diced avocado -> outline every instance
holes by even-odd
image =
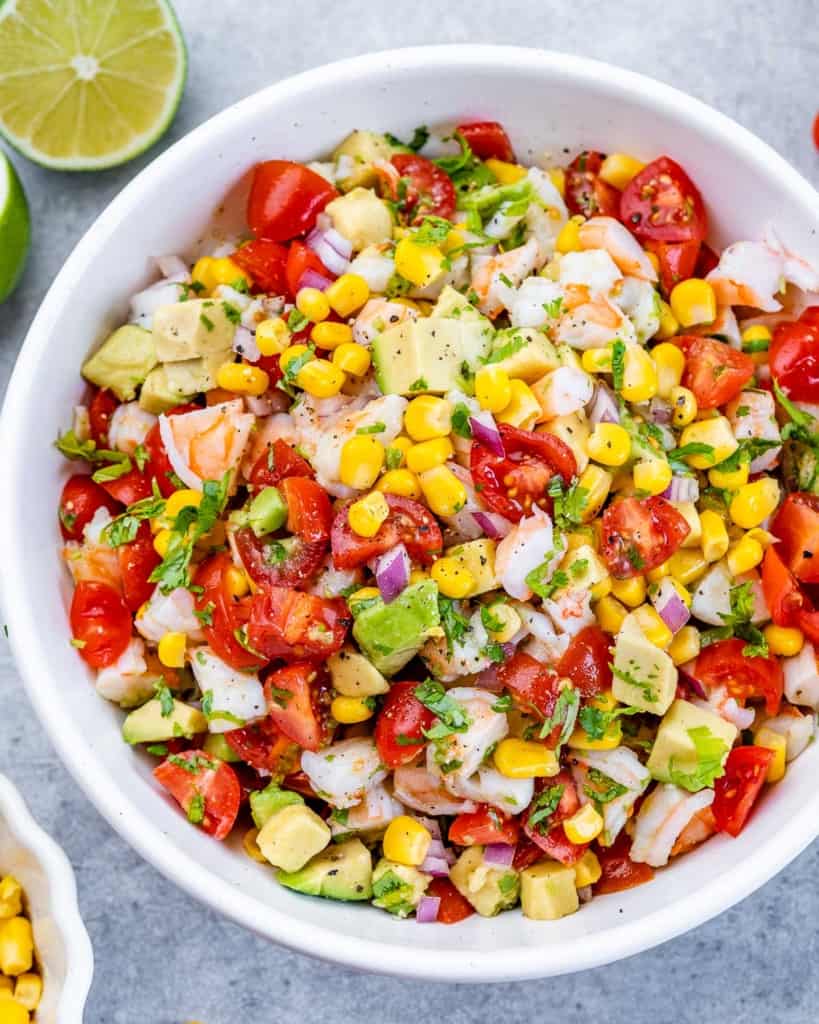
[[[333,227],[352,244],[354,251],[361,251],[369,245],[378,245],[391,240],[393,224],[391,214],[387,204],[368,188],[357,187],[328,203],[325,211],[332,219]]]
[[[587,451],[587,445],[590,434],[589,424],[583,412],[579,412],[551,418],[545,425],[537,428],[536,433],[549,433],[555,435],[570,447],[575,457],[578,474],[583,474],[589,463],[589,457]]]
[[[782,470],[786,489],[790,491],[807,491],[819,495],[819,455],[816,450],[799,441],[790,439],[783,445],[782,456]]]
[[[432,877],[415,867],[407,866],[382,858],[375,867],[372,880],[373,905],[402,918],[406,917],[416,909]]]
[[[425,580],[408,587],[388,605],[377,599],[358,613],[353,626],[353,635],[363,652],[383,675],[390,676],[404,667],[420,649],[436,627],[440,624],[437,586],[433,580]]]
[[[230,303],[208,299],[191,299],[186,301],[159,307],[153,316],[153,332],[157,356],[160,362],[180,362],[223,351],[231,347],[236,329],[235,315],[238,311]]]
[[[335,161],[344,156],[351,158],[353,162],[350,170],[345,177],[339,179],[338,184],[343,192],[358,186],[367,186],[375,184],[377,179],[374,164],[380,160],[389,160],[394,151],[393,147],[384,136],[371,131],[357,130],[347,136],[334,151],[332,156]]]
[[[278,871],[277,878],[282,885],[304,894],[346,901],[370,900],[372,894],[372,859],[369,850],[359,839],[351,839],[344,842],[332,845],[316,856],[299,871],[292,872]]]
[[[252,792],[249,799],[252,817],[257,828],[261,830],[273,815],[287,806],[304,804],[304,800],[301,795],[293,791],[281,789],[276,782],[272,782],[265,789]]]
[[[118,328],[82,366],[82,375],[98,387],[111,390],[122,402],[133,400],[139,387],[159,361],[152,332],[132,323]]]
[[[374,364],[377,383],[384,394],[402,394],[411,397],[425,392],[443,394],[452,388],[461,386],[487,354],[491,344],[493,329],[480,323],[440,317],[427,317],[416,320],[407,320],[388,329],[376,337],[372,346]]]
[[[478,323],[486,327],[491,327],[491,322],[474,306],[470,304],[462,294],[450,285],[446,285],[442,290],[430,314],[434,318],[453,318],[469,323]]]
[[[481,916],[490,917],[512,907],[517,903],[520,887],[520,879],[517,872],[488,864],[484,860],[482,846],[471,846],[464,851],[450,870],[450,878],[455,886]]]
[[[260,537],[277,530],[284,526],[288,516],[288,507],[279,490],[274,486],[267,486],[256,494],[250,504],[247,514],[247,521],[256,536]]]
[[[590,544],[582,544],[567,553],[561,567],[568,577],[568,587],[587,590],[608,577],[608,570]]]
[[[123,739],[129,744],[162,742],[179,736],[190,737],[198,733],[206,732],[208,728],[207,719],[201,711],[173,698],[173,708],[167,707],[167,713],[163,713],[163,702],[157,698],[153,698],[127,715],[123,723],[122,730]]]
[[[664,715],[674,698],[677,682],[677,671],[670,656],[650,642],[645,636],[637,623],[631,616],[627,616],[616,638],[613,668],[614,678],[612,692],[618,701],[656,715]]]
[[[218,368],[224,363],[233,361],[233,351],[229,348],[209,355],[176,363],[169,363],[158,366],[149,373],[141,388],[139,400],[140,407],[147,411],[158,415],[188,401],[198,393],[207,391],[215,387]]]
[[[574,867],[554,861],[543,861],[523,870],[520,877],[521,887],[521,905],[523,916],[535,920],[555,920],[576,912],[580,906],[576,885]]]
[[[677,698],[673,703],[660,724],[647,764],[652,777],[658,781],[674,783],[695,792],[713,783],[713,779],[722,775],[722,766],[738,734],[735,726],[718,715]]]
[[[324,821],[312,810],[303,804],[292,803],[273,813],[260,830],[257,837],[257,845],[268,862],[286,872],[300,871],[316,854],[325,849],[331,838],[331,831]]]
[[[446,555],[455,559],[461,567],[472,574],[476,581],[476,588],[470,592],[470,596],[479,595],[494,589],[500,585],[495,572],[495,561],[496,541],[484,538],[461,544],[446,550]]]
[[[234,763],[242,760],[226,740],[224,734],[208,733],[203,746],[203,750],[208,754],[222,761],[229,763]]]
[[[388,681],[371,663],[368,659],[350,647],[345,647],[328,659],[327,665],[334,689],[344,696],[355,697],[375,696],[388,692],[390,687]]]
[[[560,361],[553,345],[543,333],[533,328],[517,327],[498,331],[494,338],[489,359],[491,363],[505,370],[510,377],[530,383],[537,380],[560,365]]]

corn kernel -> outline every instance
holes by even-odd
[[[261,395],[269,388],[269,376],[265,371],[258,367],[249,364],[239,363],[224,363],[218,370],[216,376],[217,386],[232,393],[253,396]]]
[[[449,557],[443,557],[436,560],[431,567],[430,574],[432,578],[438,585],[439,591],[446,597],[457,599],[464,598],[475,591],[477,582],[473,574],[455,558]]]
[[[385,448],[373,435],[357,435],[345,442],[341,453],[339,474],[342,483],[357,490],[365,490],[373,486],[381,472],[385,459]]]
[[[509,405],[512,395],[509,376],[504,369],[496,365],[489,365],[478,370],[475,377],[475,396],[482,408],[493,413],[501,412]]]
[[[300,288],[296,296],[296,307],[303,316],[314,323],[326,320],[330,313],[330,303],[326,293],[311,287]]]
[[[381,491],[373,491],[349,505],[347,516],[350,527],[357,535],[369,538],[375,536],[390,514],[389,506]]]
[[[771,654],[786,657],[798,655],[804,645],[804,635],[800,629],[769,624],[763,631],[766,640]]]
[[[32,1013],[38,1007],[42,994],[42,978],[36,973],[26,973],[17,977],[14,989],[14,999]]]
[[[729,540],[724,521],[715,511],[706,508],[700,515],[700,521],[702,534],[701,541],[703,556],[708,563],[718,561],[725,556],[729,545]]]
[[[605,596],[593,608],[598,624],[603,631],[613,635],[618,633],[628,613],[626,608],[613,596]]]
[[[224,582],[229,595],[234,598],[238,599],[246,595],[250,590],[250,585],[248,577],[244,570],[236,566],[229,566],[225,573]]]
[[[526,168],[514,163],[504,161],[494,158],[489,158],[484,161],[486,166],[492,173],[500,184],[507,185],[513,184],[526,176],[527,172]]]
[[[581,365],[582,369],[591,374],[598,373],[610,373],[612,370],[612,350],[611,346],[599,348],[591,348],[583,351],[581,358]]]
[[[345,342],[335,349],[332,356],[333,364],[346,373],[356,377],[364,377],[371,366],[371,358],[370,351],[363,346],[352,342]]]
[[[242,844],[245,854],[251,859],[259,863],[268,863],[258,846],[257,839],[259,832],[258,828],[250,828],[245,831],[242,838]]]
[[[700,651],[701,644],[699,631],[693,626],[685,625],[675,635],[671,643],[667,648],[667,652],[676,666],[684,664],[696,658]]]
[[[290,345],[291,333],[285,321],[279,317],[264,320],[257,325],[255,336],[257,346],[261,355],[267,357],[280,354]]]
[[[326,320],[316,324],[312,327],[310,337],[317,347],[326,350],[336,350],[341,346],[351,343],[353,339],[352,329],[349,324]]]
[[[414,473],[419,474],[429,469],[445,464],[454,455],[454,448],[448,437],[440,437],[414,445],[406,454],[407,468]]]
[[[336,696],[331,703],[331,716],[341,725],[357,724],[366,721],[372,717],[375,709],[368,704],[366,698],[342,696]]]
[[[211,257],[201,257],[195,264],[191,273],[191,280],[202,284],[207,292],[211,292],[219,285],[231,285],[243,278],[249,286],[253,283],[248,273],[228,257],[215,258]]]
[[[411,438],[417,442],[425,441],[440,437],[447,437],[451,431],[451,416],[452,410],[449,402],[441,398],[430,395],[422,395],[409,402],[404,414],[404,427]]]
[[[379,589],[376,587],[369,586],[360,588],[347,598],[348,605],[353,612],[354,606],[357,602],[370,601],[374,599],[380,599],[381,595]]]
[[[769,764],[765,780],[769,783],[774,783],[779,781],[784,777],[786,769],[786,762],[787,742],[786,737],[767,727],[763,724],[754,735],[754,745],[772,751],[774,756]]]
[[[0,970],[4,974],[10,976],[16,976],[30,971],[33,963],[33,938],[31,925],[27,917],[17,916],[4,921],[0,926]]]
[[[631,345],[626,348],[624,360],[623,381],[620,393],[626,401],[637,403],[647,401],[657,394],[658,384],[658,377],[656,368],[650,355],[640,345]]]
[[[591,586],[589,592],[592,601],[598,601],[612,592],[613,578],[607,574],[604,578]]]
[[[686,427],[695,420],[698,410],[696,399],[692,391],[684,387],[678,386],[672,388],[669,397],[673,409],[672,416],[672,424],[677,427]]]
[[[23,1005],[16,1000],[7,996],[4,993],[0,995],[0,1024],[29,1024],[30,1019],[28,1011]]]
[[[709,470],[708,475],[709,481],[711,485],[722,490],[737,491],[744,486],[748,482],[749,474],[749,462],[743,462],[734,470],[723,470],[717,467]]]
[[[560,167],[552,167],[547,170],[547,174],[560,195],[565,199],[566,177],[564,169]]]
[[[423,494],[431,511],[436,515],[444,517],[454,515],[463,508],[466,503],[467,497],[465,487],[457,477],[446,466],[439,466],[426,471],[420,475],[419,480]]]
[[[671,572],[668,559],[667,561],[661,564],[653,569],[646,572],[646,579],[651,583],[659,583],[665,578],[669,576]]]
[[[613,475],[597,466],[590,465],[582,474],[579,480],[579,487],[584,489],[586,493],[586,501],[581,518],[584,523],[590,522],[595,518],[605,502],[611,489]]]
[[[198,491],[191,489],[181,489],[172,493],[167,499],[164,513],[167,518],[174,519],[184,507],[198,507],[201,503],[203,495]]]
[[[767,352],[769,348],[772,338],[772,334],[770,330],[767,326],[761,324],[758,324],[747,327],[742,333],[742,349],[747,353],[755,354]]]
[[[205,292],[209,292],[211,288],[217,286],[211,271],[211,266],[214,261],[212,257],[201,257],[194,265],[191,272],[191,281],[201,285]],[[200,288],[200,295],[202,293]]]
[[[634,485],[640,491],[646,492],[651,496],[662,494],[670,484],[673,475],[669,463],[663,459],[649,459],[637,462],[633,468]]]
[[[417,287],[424,288],[441,274],[445,258],[441,249],[436,245],[418,245],[410,235],[401,239],[396,246],[394,255],[396,272]]]
[[[651,349],[651,356],[657,368],[658,376],[658,395],[664,399],[670,399],[673,390],[679,387],[685,366],[685,357],[681,349],[676,345],[664,342]]]
[[[673,638],[673,634],[669,628],[657,612],[651,605],[643,604],[634,610],[631,614],[648,640],[656,646],[662,649],[667,649]]]
[[[511,640],[521,628],[522,622],[520,615],[512,606],[502,601],[497,601],[487,606],[487,611],[495,628],[487,629],[488,634],[493,642],[500,643],[505,643]]]
[[[575,216],[569,219],[559,232],[556,241],[556,248],[559,253],[567,253],[581,250],[579,234],[581,224],[585,221],[583,217]]]
[[[588,849],[574,865],[575,873],[575,883],[578,889],[595,884],[602,876],[602,867],[597,856],[592,849]]]
[[[339,394],[346,379],[344,372],[334,363],[324,359],[311,359],[298,372],[296,379],[296,384],[309,394],[317,398],[328,398]]]
[[[4,919],[14,917],[22,913],[22,900],[23,892],[21,884],[12,875],[7,875],[0,882],[0,919]]]
[[[708,564],[700,552],[695,549],[684,549],[680,548],[658,569],[665,569],[664,574],[655,578],[654,574],[657,570],[653,570],[648,575],[650,581],[655,582],[667,575],[671,575],[686,587],[697,580],[707,571]]]
[[[495,767],[505,777],[517,779],[551,777],[559,773],[560,766],[554,752],[541,743],[513,738],[505,738],[496,747],[493,756]]]
[[[157,654],[161,663],[167,667],[180,668],[185,665],[186,633],[170,631],[164,634],[158,643]]]
[[[654,336],[659,340],[664,341],[673,337],[678,332],[680,325],[667,302],[658,298],[659,314],[659,326]]]
[[[521,429],[530,430],[543,416],[542,409],[533,391],[525,381],[513,378],[510,382],[510,401],[496,417],[498,422],[507,424]]]
[[[621,466],[631,457],[631,438],[627,431],[618,424],[600,422],[594,429],[587,443],[587,449],[589,456],[597,462],[607,466]]]
[[[682,326],[686,328],[699,324],[708,324],[713,322],[716,317],[717,305],[714,290],[709,282],[699,278],[690,278],[675,285],[670,294],[669,301],[673,314]]]
[[[344,273],[329,286],[324,293],[332,308],[339,316],[348,317],[363,307],[370,297],[370,290],[368,282],[360,275],[353,273]]]
[[[418,866],[423,862],[428,853],[432,838],[431,834],[425,826],[415,819],[407,815],[400,815],[392,820],[387,827],[383,839],[383,853],[386,858],[396,863],[408,866]]]
[[[687,463],[695,469],[707,469],[727,459],[738,448],[738,443],[734,435],[729,421],[723,416],[718,416],[711,419],[693,422],[683,429],[680,439],[680,446],[684,447],[689,444],[707,444],[714,452],[686,456]]]
[[[563,829],[568,841],[580,845],[590,842],[599,836],[603,829],[604,822],[602,817],[591,802],[585,804],[569,818],[563,821]]]
[[[153,536],[153,547],[159,556],[164,559],[166,555],[173,535],[171,529],[162,529]]]
[[[612,588],[612,593],[617,599],[631,608],[635,608],[642,604],[645,600],[646,594],[646,587],[645,578],[641,576],[637,576],[622,580],[618,579],[613,581]]]
[[[408,469],[399,468],[386,472],[378,481],[376,488],[383,493],[392,494],[417,500],[421,498],[422,494],[417,477]]]
[[[729,507],[729,514],[733,522],[745,529],[750,529],[758,526],[773,513],[779,503],[780,491],[778,482],[773,477],[764,477],[742,487],[734,496]]]
[[[760,544],[756,541],[744,536],[728,550],[726,558],[727,566],[732,575],[737,576],[749,571],[761,563],[764,553]]]
[[[622,153],[611,153],[603,161],[598,175],[601,179],[615,188],[622,191],[642,168],[646,165],[628,154]]]

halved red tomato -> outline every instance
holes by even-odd
[[[275,486],[288,477],[299,477],[314,478],[314,472],[310,464],[289,445],[281,439],[277,439],[256,462],[252,469],[249,480],[253,487],[259,488],[267,486]]]
[[[342,505],[336,513],[331,532],[331,543],[333,562],[337,569],[353,569],[384,553],[399,543],[404,544],[412,560],[429,566],[442,548],[443,540],[440,528],[434,516],[419,502],[393,494],[384,494],[391,513],[372,538],[362,537],[355,533],[349,525],[348,514],[349,503]]]
[[[220,552],[203,561],[194,575],[194,584],[202,589],[196,596],[196,606],[208,644],[219,657],[233,667],[239,669],[258,668],[263,660],[258,655],[248,650],[239,640],[240,630],[245,627],[250,613],[250,598],[235,599],[228,591],[225,575],[233,563],[228,552]]]
[[[804,583],[819,583],[819,496],[804,491],[789,494],[777,513],[771,528],[773,533],[780,539],[779,552],[785,563],[793,574]]]
[[[302,164],[284,160],[271,160],[256,164],[247,205],[247,222],[255,235],[261,238],[284,242],[310,231],[314,226],[318,215],[331,200],[337,197],[338,192],[326,179]]]
[[[453,217],[456,207],[456,195],[452,181],[446,173],[429,160],[416,154],[402,154],[393,155],[391,162],[401,177],[409,180],[404,208],[412,211],[414,222],[419,223],[425,216],[437,216],[448,220]]]
[[[732,697],[742,704],[749,699],[764,698],[766,711],[770,716],[778,713],[782,697],[784,680],[782,667],[777,657],[747,656],[742,653],[746,643],[738,637],[714,642],[703,649],[697,657],[693,674],[706,688],[725,686]]]
[[[71,629],[79,654],[93,668],[103,668],[113,664],[127,648],[132,634],[132,622],[131,613],[117,590],[105,583],[93,581],[82,581],[77,584],[72,597],[70,612]]]
[[[111,417],[119,405],[119,401],[113,393],[106,389],[97,389],[88,407],[89,421],[91,436],[96,443],[98,448],[105,448],[109,447],[108,431]]]
[[[231,258],[251,279],[254,290],[276,295],[285,295],[287,290],[286,265],[288,257],[288,248],[278,242],[263,238],[250,241],[231,254]]]
[[[84,527],[92,520],[98,508],[106,508],[114,516],[122,506],[88,475],[76,474],[68,479],[63,488],[58,509],[58,514],[62,536],[67,540],[82,541]]]
[[[615,502],[606,509],[602,518],[602,554],[612,574],[620,580],[644,574],[667,560],[687,537],[691,529],[684,517],[665,499],[655,496],[644,500],[630,497]]]
[[[288,291],[291,297],[295,297],[301,286],[302,278],[307,271],[311,271],[331,280],[336,276],[328,270],[314,251],[303,242],[296,240],[290,244],[285,271],[285,275]]]
[[[211,757],[198,750],[192,750],[172,755],[153,770],[154,777],[174,798],[186,813],[188,819],[218,840],[225,839],[232,829],[239,811],[242,793],[237,775],[229,764]]]
[[[554,711],[558,695],[558,684],[559,678],[556,671],[551,666],[543,664],[525,652],[517,651],[510,658],[499,665],[497,671],[497,676],[503,687],[510,691],[516,704],[521,711],[547,719]]]
[[[418,684],[414,682],[398,682],[392,684],[379,713],[375,726],[374,737],[381,761],[389,768],[395,768],[412,762],[427,743],[423,732],[432,727],[436,716],[419,701],[414,692]]]
[[[658,257],[660,283],[667,297],[673,289],[675,285],[694,276],[700,251],[701,243],[696,240],[674,243],[648,240],[644,247]]]
[[[567,207],[571,215],[581,215],[587,218],[600,215],[619,218],[620,194],[618,190],[600,178],[599,174],[604,158],[603,154],[595,151],[583,151],[569,165],[566,171],[565,198]]]
[[[499,430],[506,456],[499,456],[482,443],[473,440],[470,451],[470,469],[477,492],[489,508],[515,522],[531,513],[534,504],[551,510],[551,499],[546,492],[552,476],[561,475],[565,485],[569,485],[577,470],[576,460],[570,448],[558,437],[549,433],[539,434],[501,423]]]
[[[708,225],[706,210],[700,193],[684,170],[669,157],[662,156],[645,166],[622,191],[619,207],[621,221],[639,238],[671,243],[700,242],[706,237]]]
[[[507,817],[495,808],[488,805],[481,805],[475,812],[458,814],[450,825],[448,836],[450,842],[462,846],[501,844],[514,846],[518,841],[520,830],[520,824],[517,818]]]
[[[250,647],[269,659],[290,657],[324,659],[340,650],[352,620],[345,601],[341,598],[324,598],[280,586],[269,586],[259,591],[252,597],[247,632]]]
[[[304,749],[316,751],[329,740],[329,720],[330,688],[322,668],[311,662],[299,661],[272,672],[265,680],[265,694],[271,720],[281,733]]]
[[[686,357],[686,362],[682,384],[693,392],[697,400],[698,409],[710,409],[723,405],[733,399],[754,376],[755,365],[751,357],[715,339],[689,335],[681,335],[673,338],[673,342],[682,349]]]
[[[151,596],[156,585],[148,579],[161,560],[154,547],[151,533],[148,523],[144,521],[140,524],[135,538],[131,542],[118,546],[117,551],[125,601],[131,611],[137,611]]]
[[[470,122],[458,125],[456,131],[462,135],[469,145],[475,156],[482,160],[486,160],[491,158],[507,162],[515,162],[515,154],[508,136],[502,125],[495,121],[484,121],[480,122]]]
[[[718,831],[726,832],[734,837],[738,836],[744,827],[753,806],[765,781],[769,765],[773,757],[773,751],[757,746],[739,746],[731,750],[726,761],[724,775],[716,779],[714,784],[715,794],[712,809]]]
[[[557,672],[560,677],[570,679],[573,685],[584,698],[590,698],[611,688],[613,680],[611,666],[610,637],[597,626],[588,626],[579,632],[572,640],[557,665]]]
[[[323,565],[327,551],[327,541],[309,543],[298,537],[291,537],[278,540],[270,536],[257,537],[250,527],[242,527],[233,534],[235,544],[245,569],[253,581],[261,586],[297,587],[303,585],[314,578]]]
[[[562,822],[575,813],[581,807],[575,784],[570,773],[566,768],[552,778],[536,780],[535,793],[531,806],[522,814],[523,830],[529,840],[549,856],[565,864],[574,864],[583,854],[590,844],[575,844],[568,839],[563,828]],[[552,813],[538,821],[532,820],[538,811],[548,810],[548,803],[543,807],[543,802],[550,795],[558,795],[557,802]]]
[[[476,912],[467,899],[459,892],[449,878],[436,877],[431,880],[426,889],[426,895],[438,898],[440,902],[436,922],[444,924],[450,924],[457,923],[469,917]]]
[[[654,878],[654,870],[649,865],[632,861],[629,856],[632,841],[624,829],[611,846],[596,845],[596,852],[602,871],[601,878],[594,885],[594,894],[599,895],[623,891],[649,882]]]
[[[769,364],[773,378],[782,390],[791,400],[819,404],[819,307],[809,307],[796,322],[779,324],[774,331],[769,353]]]
[[[298,762],[297,752],[293,742],[282,734],[276,727],[271,718],[267,717],[242,728],[229,731],[223,734],[226,742],[240,758],[259,771],[277,774],[297,766]]]
[[[116,500],[126,506],[152,496],[151,478],[147,472],[140,470],[135,466],[123,475],[113,480],[102,482],[101,486]]]
[[[779,626],[790,627],[795,626],[800,612],[808,608],[809,602],[802,592],[797,581],[782,559],[774,544],[766,550],[762,565],[762,585],[765,601],[774,623]]]
[[[325,543],[329,540],[333,519],[333,514],[328,493],[312,479],[304,476],[296,476],[284,479],[279,486],[288,509],[288,514],[286,527],[289,532],[298,536],[308,544]]]

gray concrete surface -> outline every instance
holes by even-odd
[[[82,908],[96,951],[96,977],[86,1016],[86,1024],[251,1024],[297,1019],[316,1024],[409,1024],[434,1018],[452,1024],[496,1020],[518,1024],[539,1020],[624,1022],[775,1021],[786,1024],[815,1020],[819,996],[817,931],[819,847],[815,845],[754,896],[710,924],[642,956],[578,976],[534,983],[493,986],[426,985],[353,973],[272,947],[205,909],[170,885],[126,846],[98,816],[63,769],[26,701],[7,648],[0,651],[0,766],[19,783],[38,818],[63,845],[76,868]],[[3,390],[24,332],[52,279],[80,235],[113,196],[159,150],[231,102],[280,77],[332,59],[399,45],[474,41],[539,45],[608,60],[668,81],[728,113],[772,144],[812,180],[819,184],[819,157],[811,145],[810,124],[819,105],[819,39],[816,0],[621,0],[617,3],[564,0],[496,3],[485,0],[393,0],[388,4],[303,0],[299,3],[175,0],[190,52],[190,77],[179,115],[160,146],[125,168],[90,176],[49,173],[15,158],[32,204],[36,244],[21,289],[0,311],[0,386]]]

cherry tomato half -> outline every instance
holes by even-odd
[[[773,378],[782,390],[791,400],[819,404],[819,324],[811,321],[819,311],[819,307],[814,307],[805,311],[797,322],[779,324],[774,331],[769,353],[769,364]]]
[[[645,248],[656,255],[659,263],[659,275],[661,286],[667,297],[673,289],[675,285],[694,276],[702,244],[697,240],[675,243],[648,240],[645,244]]]
[[[105,448],[109,447],[108,431],[111,417],[120,404],[118,399],[111,391],[104,389],[98,389],[91,401],[88,408],[90,430],[92,439],[96,442],[98,448]]]
[[[260,586],[298,587],[306,584],[315,577],[323,565],[327,551],[327,541],[307,542],[300,537],[285,538],[286,543],[269,536],[257,537],[250,527],[241,527],[232,535],[244,567],[251,579]]]
[[[296,662],[271,673],[265,680],[265,694],[271,720],[280,733],[304,749],[315,751],[330,740],[329,711],[331,689],[323,671],[314,662]]]
[[[473,915],[475,911],[471,904],[457,889],[449,878],[436,877],[431,880],[426,889],[426,894],[440,899],[439,909],[436,919],[438,923],[447,924],[455,924]]]
[[[785,563],[796,578],[805,583],[819,583],[819,496],[804,491],[789,494],[776,514],[771,527],[772,531],[780,540],[779,551]]]
[[[495,808],[487,805],[481,805],[475,812],[458,814],[450,825],[448,836],[450,842],[462,846],[501,844],[514,846],[518,841],[520,830],[520,824],[517,818],[507,817]]]
[[[338,569],[354,569],[401,543],[405,545],[411,559],[426,565],[431,564],[435,555],[441,551],[443,543],[442,533],[434,516],[419,502],[393,494],[384,494],[391,513],[372,538],[362,537],[355,533],[349,525],[348,514],[349,503],[342,505],[336,513],[332,526],[331,545],[334,565]]]
[[[122,476],[109,481],[102,482],[101,486],[117,501],[126,506],[152,496],[151,477],[147,471],[141,471],[135,466]]]
[[[122,506],[88,475],[77,474],[70,477],[64,485],[58,509],[58,513],[62,536],[67,540],[82,541],[84,527],[92,520],[98,508],[105,508],[114,516]]]
[[[570,214],[583,216],[587,218],[599,215],[619,218],[620,194],[618,190],[600,178],[599,174],[604,157],[601,153],[594,151],[583,151],[570,164],[566,172],[565,201]]]
[[[414,221],[418,222],[427,216],[436,216],[449,220],[453,217],[456,207],[456,195],[452,181],[446,173],[429,160],[415,154],[395,154],[390,161],[402,178],[410,179],[405,203],[406,207],[412,210]]]
[[[94,668],[103,668],[113,664],[126,650],[132,634],[132,624],[131,613],[117,590],[105,583],[92,581],[80,581],[74,590],[70,611],[71,630],[81,657]]]
[[[174,798],[186,813],[190,821],[218,840],[226,838],[232,829],[239,811],[242,793],[238,777],[230,765],[204,754],[199,750],[193,750],[172,755],[153,770],[154,777]]]
[[[655,496],[645,500],[629,497],[615,502],[606,509],[602,518],[602,555],[612,574],[619,580],[641,575],[662,564],[673,554],[691,530],[684,517],[665,499]]]
[[[504,688],[509,690],[517,707],[521,712],[545,719],[550,717],[554,711],[559,693],[558,687],[559,679],[554,667],[543,664],[525,652],[517,651],[507,660],[498,666],[497,673],[498,679]],[[559,726],[554,730],[559,736]]]
[[[258,668],[262,659],[242,645],[237,638],[237,631],[245,627],[250,613],[250,598],[235,599],[228,591],[225,575],[233,563],[228,552],[220,552],[202,562],[194,577],[194,584],[203,590],[196,595],[196,608],[201,617],[202,627],[209,645],[220,658],[236,669]]]
[[[287,291],[286,267],[288,256],[288,248],[277,242],[262,238],[251,241],[231,254],[231,260],[250,276],[254,290],[276,295],[284,295]]]
[[[267,586],[252,596],[247,631],[249,646],[269,660],[276,658],[312,658],[323,660],[340,650],[352,620],[345,601],[341,598],[324,598],[280,586]]]
[[[697,657],[693,674],[707,689],[725,685],[729,694],[742,704],[748,699],[764,698],[767,715],[777,715],[783,694],[784,677],[781,664],[776,657],[748,656],[743,653],[746,641],[736,638],[714,642],[703,649]]]
[[[315,252],[304,243],[298,240],[293,242],[290,246],[285,269],[285,275],[288,291],[291,297],[295,297],[301,286],[302,279],[307,271],[312,271],[330,280],[336,276],[327,269]]]
[[[515,162],[515,154],[508,136],[502,125],[495,121],[461,123],[456,130],[466,140],[475,156],[482,160],[486,160],[491,158],[507,162]]]
[[[611,846],[597,845],[596,853],[602,870],[601,878],[594,885],[594,894],[599,895],[623,891],[649,882],[654,878],[654,871],[649,865],[632,861],[629,856],[632,841],[624,829]]]
[[[244,761],[258,771],[280,774],[298,766],[297,747],[276,728],[271,718],[267,717],[242,728],[230,730],[224,734],[224,738],[233,751]]]
[[[574,686],[583,697],[590,698],[611,688],[612,681],[610,637],[597,626],[588,626],[581,630],[572,640],[557,665],[557,673],[562,678],[568,677]]]
[[[705,207],[700,193],[686,173],[676,162],[664,155],[645,166],[624,189],[620,198],[620,219],[638,238],[671,243],[702,242],[707,234],[708,223]]]
[[[575,813],[581,807],[575,784],[569,771],[564,769],[551,779],[537,779],[532,805],[522,814],[523,830],[529,840],[550,857],[565,864],[575,864],[587,849],[589,844],[576,844],[569,840],[564,831],[562,822]],[[555,810],[547,817],[533,823],[532,818],[540,808],[539,803],[545,793],[561,791]]]
[[[694,393],[699,409],[709,409],[721,406],[733,399],[754,376],[755,365],[751,357],[715,339],[683,334],[672,340],[684,351],[686,362],[682,384]]]
[[[331,200],[337,197],[337,191],[326,179],[302,164],[284,160],[271,160],[256,164],[247,207],[247,221],[254,235],[282,243],[310,231],[314,227],[317,216]]]
[[[416,682],[399,682],[393,683],[385,698],[376,723],[374,736],[380,759],[388,768],[395,768],[412,762],[427,742],[423,732],[433,726],[435,715],[419,701],[415,694]]]
[[[308,462],[294,450],[291,446],[281,439],[276,439],[264,454],[257,460],[252,469],[249,480],[253,487],[260,488],[267,486],[276,486],[284,479],[290,477],[314,477],[314,471]]]
[[[329,497],[325,489],[313,480],[304,476],[296,476],[284,479],[279,486],[282,496],[287,504],[288,514],[286,527],[289,532],[298,536],[309,544],[325,543],[329,541],[333,517],[333,513]]]
[[[148,523],[143,521],[140,525],[134,540],[119,546],[117,552],[123,588],[123,596],[128,607],[135,612],[150,598],[156,585],[148,579],[161,560],[153,545],[153,540]]]
[[[715,794],[712,809],[718,831],[726,832],[734,837],[738,836],[744,827],[753,806],[765,781],[768,768],[773,757],[773,751],[758,746],[739,746],[731,750],[725,763],[725,774],[714,781]]]

